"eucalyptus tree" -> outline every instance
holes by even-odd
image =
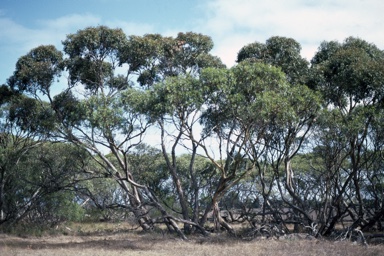
[[[203,103],[201,95],[198,86],[198,80],[189,76],[184,78],[180,77],[170,77],[163,83],[156,84],[152,94],[154,103],[150,105],[151,111],[150,115],[156,118],[160,130],[161,146],[163,155],[177,193],[183,218],[187,220],[191,220],[190,212],[193,210],[192,202],[188,202],[180,176],[180,172],[177,160],[179,150],[189,150],[192,155],[190,162],[190,174],[191,182],[196,184],[196,178],[193,166],[197,152],[197,144],[190,140],[190,136],[194,136],[194,130],[200,117],[199,112]],[[189,226],[185,225],[186,232],[189,232]]]
[[[63,54],[52,46],[41,46],[34,49],[19,59],[13,76],[9,78],[8,85],[11,90],[28,95],[30,100],[37,104],[46,118],[37,118],[42,123],[30,122],[24,128],[35,127],[47,131],[52,138],[70,142],[86,150],[122,188],[129,203],[128,207],[135,215],[141,227],[145,230],[151,229],[156,221],[165,222],[169,227],[185,238],[175,222],[175,218],[169,215],[156,196],[146,184],[141,184],[136,181],[129,157],[134,147],[140,144],[148,128],[156,121],[161,121],[153,115],[149,116],[142,110],[151,99],[144,90],[168,77],[173,77],[183,72],[196,75],[200,68],[211,63],[219,63],[218,59],[208,54],[213,45],[209,37],[193,33],[179,34],[177,38],[163,38],[158,35],[147,35],[143,37],[130,36],[128,39],[121,29],[111,29],[103,26],[86,28],[68,36],[63,42],[66,59]],[[61,75],[66,75],[68,84],[60,94],[52,93],[52,87]],[[152,220],[148,214],[151,207],[157,209],[162,217]],[[22,119],[24,111],[28,111],[28,105],[17,109],[23,122],[29,119]],[[190,222],[188,218],[183,218],[183,222]],[[168,154],[164,151],[164,157]]]
[[[224,66],[218,58],[210,54],[213,44],[211,38],[205,35],[190,32],[186,33],[179,33],[176,38],[162,38],[156,36],[158,47],[149,47],[154,50],[149,63],[141,72],[138,81],[147,87],[147,94],[149,99],[146,109],[141,109],[150,119],[155,120],[160,130],[161,146],[163,155],[177,194],[183,219],[196,222],[198,214],[198,204],[189,200],[185,194],[185,187],[183,187],[177,160],[179,150],[183,150],[191,154],[189,169],[191,183],[198,189],[196,173],[194,167],[198,146],[191,138],[196,135],[196,129],[200,116],[201,109],[204,103],[203,91],[198,80],[202,68],[209,67],[220,67]],[[154,46],[153,35],[148,35],[139,41],[143,44]],[[190,232],[189,224],[185,222],[184,229],[186,233]],[[134,43],[140,39],[135,38]]]
[[[19,208],[17,212],[17,220],[26,220],[34,223],[51,224],[66,220],[81,220],[83,215],[83,210],[76,200],[76,189],[79,184],[88,178],[84,174],[89,171],[90,164],[91,160],[85,150],[79,148],[67,143],[58,143],[46,142],[36,147],[32,148],[25,154],[22,157],[13,170],[15,176],[19,180],[14,185],[9,193],[15,197],[13,200],[15,207]]]
[[[330,234],[334,229],[337,222],[341,220],[344,214],[348,214],[354,221],[353,227],[364,227],[369,223],[373,223],[383,216],[382,208],[376,209],[377,214],[368,214],[368,206],[365,202],[366,192],[362,192],[362,185],[372,181],[371,171],[382,151],[382,141],[381,136],[377,136],[382,126],[383,97],[384,59],[383,51],[371,44],[361,39],[350,37],[342,43],[334,41],[322,43],[311,62],[313,74],[311,86],[322,93],[326,102],[327,111],[319,121],[318,139],[318,145],[325,160],[324,172],[327,176],[325,187],[327,191],[324,206],[324,212],[321,222],[320,232],[325,235]]]
[[[291,164],[292,159],[302,148],[304,143],[309,137],[320,108],[320,96],[306,86],[307,83],[310,79],[309,63],[300,55],[301,45],[292,38],[281,37],[275,36],[268,39],[265,44],[257,42],[245,46],[238,52],[237,61],[240,63],[246,60],[253,62],[259,62],[271,65],[280,68],[285,75],[288,86],[277,95],[273,95],[269,96],[265,94],[265,103],[262,108],[266,114],[265,119],[269,121],[265,123],[268,136],[265,136],[266,154],[261,155],[259,159],[263,159],[258,166],[260,176],[259,179],[265,193],[264,200],[271,192],[272,186],[271,179],[268,183],[264,180],[265,174],[265,170],[271,168],[274,170],[274,178],[278,180],[281,178],[280,170],[283,169],[285,174],[284,188],[280,187],[280,182],[276,183],[281,195],[281,199],[294,209],[305,216],[306,221],[312,222],[309,216],[303,209],[307,209],[300,198],[304,195],[299,195],[295,189],[296,185]],[[288,200],[285,195],[286,191],[292,200]],[[273,166],[267,167],[268,163]]]
[[[363,197],[363,200],[366,204],[365,213],[368,218],[366,222],[362,226],[363,231],[371,229],[375,224],[378,230],[383,230],[382,221],[384,217],[384,208],[382,203],[384,200],[384,175],[383,168],[384,164],[383,151],[384,142],[383,133],[384,113],[382,110],[375,114],[367,140],[371,142],[371,150],[363,154],[363,158],[371,157],[371,161],[365,161],[368,163],[363,167],[366,172],[364,182],[361,189]]]
[[[17,216],[26,210],[21,204],[17,205],[16,192],[22,182],[17,170],[17,165],[31,149],[40,145],[44,140],[45,136],[38,131],[35,126],[30,129],[23,129],[22,127],[27,128],[28,124],[33,120],[41,123],[40,115],[38,110],[38,106],[35,101],[27,98],[14,91],[7,85],[2,85],[0,88],[1,95],[0,104],[0,224],[7,222],[17,221]],[[29,198],[34,200],[33,192]],[[29,107],[24,110],[24,106]],[[28,195],[24,194],[21,198]]]
[[[298,224],[312,224],[313,220],[309,215],[310,208],[304,199],[307,195],[302,193],[299,188],[300,184],[299,177],[295,173],[295,168],[292,164],[292,160],[298,153],[303,151],[313,132],[313,128],[319,115],[321,100],[319,95],[304,85],[295,85],[289,87],[279,100],[275,101],[275,108],[279,108],[270,119],[270,124],[268,127],[270,134],[267,144],[268,151],[276,178],[279,181],[280,170],[284,170],[284,188],[280,187],[281,182],[276,183],[281,195],[281,200],[287,204],[294,211],[297,225],[294,227],[298,228]]]
[[[211,205],[218,223],[233,233],[233,229],[221,217],[219,213],[219,205],[220,201],[228,191],[232,187],[253,171],[260,162],[260,158],[265,154],[270,138],[274,134],[270,127],[277,127],[281,124],[276,122],[279,118],[287,116],[292,112],[288,103],[290,87],[283,72],[278,68],[258,62],[248,61],[243,61],[231,69],[206,69],[200,77],[207,90],[206,109],[203,114],[202,122],[205,136],[216,138],[218,147],[217,153],[218,157],[214,157],[206,140],[198,143],[204,150],[206,155],[215,165],[219,169],[220,179],[213,195]],[[284,108],[280,104],[284,102]]]
[[[88,159],[84,151],[67,144],[54,144],[47,142],[28,141],[28,138],[18,137],[13,134],[2,134],[1,143],[1,198],[0,205],[1,217],[0,224],[11,224],[22,221],[45,224],[66,220],[79,220],[82,212],[79,205],[75,201],[75,196],[74,192],[75,188],[83,179],[82,173],[87,167]]]
[[[13,76],[9,79],[10,87],[14,90],[26,93],[39,100],[40,104],[54,117],[51,123],[51,135],[55,138],[70,142],[88,151],[120,186],[128,199],[130,208],[134,213],[141,227],[146,230],[152,228],[153,224],[149,216],[139,189],[147,189],[144,185],[136,184],[127,160],[127,156],[131,148],[140,142],[144,133],[150,124],[138,114],[132,111],[132,105],[137,104],[140,99],[139,94],[130,84],[129,78],[119,75],[116,70],[121,64],[118,57],[119,50],[127,43],[127,38],[121,29],[110,29],[103,26],[98,27],[90,27],[67,36],[67,39],[63,41],[64,51],[67,55],[66,59],[62,59],[62,53],[52,46],[41,46],[31,50],[28,54],[20,58],[16,65],[16,70]],[[68,78],[68,86],[60,93],[55,95],[51,92],[55,81],[61,75],[63,70],[67,70]],[[106,155],[109,151],[116,159],[116,165]]]
[[[74,201],[74,190],[76,185],[83,180],[82,172],[87,169],[89,158],[84,150],[62,143],[50,143],[50,136],[53,134],[56,120],[53,111],[48,102],[38,100],[40,96],[37,88],[29,88],[28,83],[36,85],[40,83],[45,85],[49,84],[49,76],[59,71],[49,71],[50,64],[43,61],[38,66],[33,66],[33,58],[50,61],[53,69],[59,65],[61,53],[56,54],[50,45],[45,50],[41,47],[37,48],[35,52],[21,58],[16,67],[20,72],[8,80],[8,84],[1,87],[2,95],[0,110],[0,208],[1,215],[0,223],[11,224],[20,220],[45,223],[67,219],[73,217],[79,218],[81,211],[79,206]],[[43,90],[49,89],[45,86]],[[39,74],[34,72],[44,72]]]
[[[82,102],[81,106],[86,118],[81,122],[76,137],[75,143],[87,147],[99,156],[100,162],[110,174],[119,184],[129,198],[130,206],[143,230],[152,229],[153,221],[148,215],[148,208],[145,201],[161,211],[162,215],[168,215],[157,200],[155,195],[149,191],[147,185],[137,183],[129,162],[129,154],[133,147],[141,143],[142,139],[152,120],[146,118],[137,111],[145,99],[142,91],[136,88],[131,79],[132,75],[138,76],[138,82],[149,68],[144,65],[152,59],[141,51],[137,53],[132,51],[133,40],[128,40],[124,33],[119,29],[111,29],[103,27],[89,28],[68,36],[64,43],[64,50],[69,56],[65,63],[70,76],[71,85],[78,83],[85,86],[86,100]],[[107,147],[114,159],[114,163],[96,146]],[[164,216],[164,221],[181,234],[174,220]],[[126,76],[118,74],[116,70],[119,66],[126,67]],[[162,45],[160,40],[153,43]],[[126,55],[127,50],[131,55]],[[144,72],[139,72],[142,68]]]

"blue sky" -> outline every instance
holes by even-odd
[[[12,73],[18,58],[26,53],[34,47],[44,44],[54,44],[58,49],[62,49],[61,41],[65,39],[66,35],[89,26],[105,25],[114,28],[118,27],[123,29],[127,35],[142,35],[148,33],[158,33],[169,36],[174,36],[179,32],[193,31],[211,36],[215,44],[213,53],[221,58],[229,67],[235,64],[236,55],[242,46],[255,41],[263,42],[270,37],[274,35],[292,37],[302,45],[302,55],[308,59],[311,58],[322,41],[336,40],[342,41],[349,36],[356,36],[375,44],[380,48],[384,50],[384,31],[382,27],[384,23],[384,1],[380,0],[270,0],[266,1],[256,0],[99,0],[1,0],[0,5],[0,84],[3,84]]]

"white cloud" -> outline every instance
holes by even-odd
[[[131,23],[119,20],[109,21],[104,21],[100,17],[90,14],[74,14],[60,17],[50,20],[44,20],[42,19],[37,22],[38,26],[33,28],[22,26],[7,18],[0,18],[0,40],[9,47],[19,52],[24,51],[20,54],[24,54],[31,49],[40,45],[49,44],[55,45],[58,49],[62,49],[61,41],[65,39],[68,34],[75,33],[79,30],[91,26],[106,25],[112,28],[122,28],[127,35],[133,34],[137,35],[149,33],[153,32],[153,26],[146,24]]]
[[[322,41],[336,40],[342,41],[349,36],[356,36],[373,43],[382,48],[384,44],[384,35],[381,30],[381,24],[384,24],[384,16],[381,12],[384,8],[384,2],[380,0],[320,1],[293,0],[255,1],[243,0],[213,0],[206,5],[206,16],[198,25],[207,34],[213,37],[216,46],[214,51],[229,66],[233,65],[238,51],[246,44],[256,41],[262,42],[274,35],[292,37],[302,45],[302,55],[308,59],[310,59]]]
[[[0,18],[0,28],[1,26],[0,33],[0,39],[4,44],[8,44],[10,45],[15,43],[16,42],[25,40],[27,35],[33,32],[33,30],[24,27],[18,24],[7,18]]]
[[[99,23],[100,19],[89,14],[83,15],[74,14],[72,15],[62,17],[52,20],[38,20],[38,27],[31,28],[20,25],[9,19],[5,18],[0,19],[0,38],[3,40],[2,45],[6,45],[8,49],[13,51],[19,55],[26,53],[33,48],[39,46],[39,45],[52,44],[61,49],[61,41],[65,39],[66,35],[70,33],[74,33],[79,29]]]
[[[25,54],[31,49],[30,46],[34,44],[30,41],[32,40],[30,35],[34,35],[34,30],[24,27],[18,24],[7,18],[0,17],[0,41],[1,47],[0,54],[2,57],[2,62],[0,63],[1,71],[1,79],[0,83],[4,83],[6,80],[13,72],[15,63],[20,56]]]
[[[87,14],[73,14],[60,17],[57,18],[52,20],[39,20],[38,22],[41,26],[42,27],[50,30],[67,31],[68,29],[79,28],[77,29],[83,28],[89,26],[94,26],[100,23],[101,23],[101,18],[97,16],[91,14],[85,13]]]

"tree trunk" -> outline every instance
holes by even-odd
[[[135,194],[134,195],[130,194],[129,197],[130,204],[133,210],[132,210],[134,215],[140,226],[144,231],[148,231],[153,229],[153,223],[151,219],[148,215],[148,211],[147,210],[141,203],[142,202],[138,200],[139,197],[137,189],[133,189],[133,190]]]
[[[216,231],[220,231],[221,226],[222,227],[231,234],[235,236],[235,232],[232,226],[230,225],[221,217],[220,210],[218,202],[214,202],[213,205],[213,216],[214,220],[215,228]]]
[[[161,141],[162,152],[171,176],[179,198],[179,201],[183,218],[188,221],[190,221],[188,204],[181,182],[180,178],[177,172],[176,155],[176,147],[178,142],[181,137],[182,133],[180,131],[176,138],[171,151],[171,159],[169,158],[166,147],[165,142],[164,135],[165,137],[165,131],[163,121],[158,121],[161,128]],[[184,223],[184,232],[188,235],[191,231],[191,227],[188,223]]]
[[[145,187],[145,191],[151,202],[154,207],[156,207],[156,209],[158,209],[161,214],[163,219],[169,230],[172,229],[184,240],[187,240],[187,237],[185,235],[179,228],[173,217],[168,214],[164,208],[159,202],[159,201],[156,196],[157,195],[152,194],[147,187]]]
[[[5,218],[3,209],[4,201],[4,172],[6,171],[1,171],[0,182],[0,225],[4,220]],[[1,167],[0,170],[4,168],[2,167]]]
[[[141,228],[145,231],[152,230],[154,225],[151,219],[148,215],[148,211],[142,203],[140,193],[137,187],[133,184],[127,184],[128,179],[134,181],[132,176],[128,171],[126,180],[121,178],[121,177],[120,173],[116,172],[116,176],[118,183],[123,190],[127,193],[132,212],[133,212],[134,216]]]

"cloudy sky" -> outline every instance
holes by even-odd
[[[218,56],[230,67],[234,65],[237,52],[245,45],[255,41],[263,42],[271,36],[284,36],[293,38],[301,44],[303,56],[310,60],[319,45],[323,41],[335,40],[342,41],[349,36],[359,37],[377,45],[380,49],[384,49],[384,1],[380,0],[271,0],[267,1],[257,0],[62,0],[58,1],[50,0],[0,0],[0,84],[5,83],[6,79],[12,74],[17,59],[34,47],[44,44],[54,44],[58,49],[62,49],[61,41],[65,39],[66,35],[89,26],[106,25],[113,28],[119,27],[125,31],[127,35],[143,35],[149,33],[158,33],[169,36],[174,36],[179,32],[193,31],[211,36],[215,44],[213,54]]]

